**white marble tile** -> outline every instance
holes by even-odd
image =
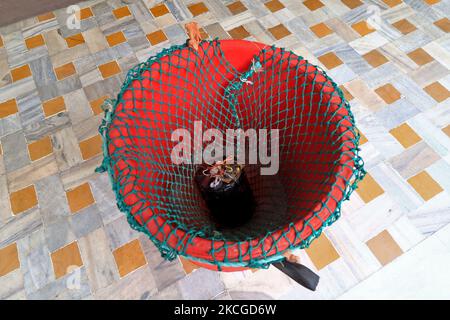
[[[248,293],[255,292],[266,295],[267,298],[277,299],[293,288],[300,285],[276,268],[272,266],[265,270],[259,270],[256,272],[250,274],[243,280],[239,281],[237,285],[227,288],[233,296],[233,291],[246,292]]]
[[[375,49],[388,43],[388,39],[386,39],[380,32],[376,31],[365,36],[352,41],[348,44],[352,47],[361,55],[365,54]]]
[[[443,159],[441,159],[432,165],[427,168],[427,171],[436,182],[449,193],[450,193],[450,164]]]
[[[408,217],[418,230],[424,234],[428,235],[432,234],[444,226],[450,223],[450,198],[447,192],[442,192],[426,202],[420,207],[418,209],[408,213]]]
[[[424,234],[419,231],[406,215],[403,215],[397,220],[387,228],[388,231],[395,241],[399,246],[403,252],[406,252],[422,241],[426,238]]]
[[[450,151],[450,141],[444,132],[435,126],[431,122],[425,115],[421,114],[417,114],[415,117],[411,118],[408,122],[412,129],[419,133],[422,138],[426,141],[428,145],[442,157],[444,157],[448,155]]]
[[[24,283],[23,276],[20,269],[17,269],[1,277],[0,278],[0,297],[3,301],[3,299],[16,299],[18,295],[22,295],[22,292],[24,292]]]
[[[333,226],[327,229],[327,235],[338,253],[347,265],[353,275],[360,281],[379,269],[381,265],[364,242],[359,239],[352,225],[342,218],[333,224]]]
[[[18,245],[19,258],[21,262],[21,267],[24,277],[24,284],[25,290],[28,294],[42,288],[55,279],[54,277],[53,268],[50,257],[50,253],[45,240],[45,236],[42,228],[19,240]]]
[[[450,299],[450,274],[448,271],[448,265],[450,265],[450,250],[437,237],[431,237],[418,245],[413,249],[399,257],[379,271],[344,294],[338,299],[385,299],[389,300],[404,299]]]
[[[91,285],[92,291],[95,292],[110,285],[119,279],[119,275],[116,266],[106,234],[103,229],[98,229],[82,238],[78,241],[82,258],[86,269],[87,276]]]
[[[433,235],[435,237],[445,244],[449,249],[450,251],[450,223],[444,227],[442,228]]]
[[[404,179],[408,179],[415,175],[419,173],[440,159],[439,155],[424,141],[421,141],[406,149],[398,155],[389,159],[389,163]]]
[[[94,299],[105,300],[103,299],[118,300],[128,300],[147,299],[158,292],[157,290],[154,277],[150,271],[149,267],[144,267],[138,269],[116,282],[94,293]]]
[[[422,48],[426,51],[436,60],[442,65],[448,69],[450,69],[450,53],[438,44],[438,43],[434,41],[429,43],[425,46]]]
[[[371,114],[363,118],[358,120],[358,127],[363,133],[374,147],[377,150],[381,153],[380,156],[384,159],[388,159],[397,155],[401,153],[404,149],[400,143],[390,134],[385,126],[385,123],[383,122],[374,115]],[[375,157],[375,155],[371,155],[371,157]],[[363,144],[362,148],[365,146]]]
[[[391,199],[397,203],[403,212],[407,212],[412,211],[416,209],[423,204],[423,200],[403,178],[389,165],[384,163],[380,163],[379,165],[371,169],[371,174],[384,190],[387,193],[391,196]]]
[[[366,242],[378,234],[399,219],[404,214],[396,203],[391,198],[388,194],[384,193],[370,202],[350,216],[346,218],[354,233],[361,242]]]

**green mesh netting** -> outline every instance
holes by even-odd
[[[358,154],[359,137],[349,105],[342,92],[326,73],[290,51],[273,47],[256,46],[249,42],[241,41],[241,51],[231,50],[220,41],[202,41],[198,53],[184,45],[173,46],[131,69],[116,100],[105,101],[105,117],[99,130],[103,138],[104,160],[98,171],[108,171],[120,210],[125,212],[132,227],[147,234],[168,260],[179,254],[199,262],[218,267],[266,267],[271,263],[282,259],[282,253],[290,249],[307,247],[321,232],[323,227],[330,225],[340,216],[341,203],[348,198],[365,173],[362,160]],[[248,223],[233,229],[218,231],[199,191],[194,184],[195,164],[175,165],[169,157],[174,144],[171,140],[172,131],[182,127],[193,133],[194,121],[203,121],[203,129],[216,128],[225,134],[227,128],[279,129],[280,170],[275,176],[260,176],[261,164],[247,165],[245,169],[257,206],[254,215]],[[262,72],[255,72],[257,67],[262,67]]]

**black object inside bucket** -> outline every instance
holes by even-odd
[[[194,178],[195,181],[209,210],[212,220],[216,225],[218,231],[226,229],[236,228],[243,225],[251,219],[255,210],[256,205],[251,188],[245,173],[243,170],[237,178],[229,183],[221,181],[214,185],[214,178],[207,176],[203,173],[206,167],[204,166],[199,166]]]

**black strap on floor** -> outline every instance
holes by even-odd
[[[287,275],[292,279],[304,287],[310,290],[315,291],[317,286],[319,282],[320,277],[315,273],[311,270],[305,266],[301,264],[290,262],[284,259],[284,261],[273,264],[274,266]]]

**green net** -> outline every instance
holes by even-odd
[[[342,201],[347,199],[364,175],[363,162],[358,153],[359,136],[349,105],[342,92],[326,73],[294,53],[280,48],[256,46],[242,40],[239,51],[222,41],[202,41],[198,52],[183,45],[173,46],[131,69],[116,100],[109,100],[104,103],[105,117],[99,130],[103,138],[104,161],[97,171],[108,171],[120,210],[125,212],[132,227],[147,234],[167,259],[174,259],[178,254],[219,269],[226,267],[265,267],[281,258],[285,251],[308,246],[313,239],[320,235],[322,228],[334,222],[340,215]],[[256,208],[252,219],[242,226],[220,231],[209,214],[209,210],[194,181],[197,164],[174,164],[171,160],[171,151],[175,143],[171,141],[172,132],[181,127],[193,133],[195,121],[202,121],[203,130],[214,127],[225,135],[227,129],[279,129],[279,172],[274,175],[260,175],[261,163],[246,165],[245,170],[256,204]]]

